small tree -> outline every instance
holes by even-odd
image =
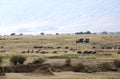
[[[43,64],[45,61],[45,59],[41,58],[39,58],[35,60],[31,63],[36,64]]]
[[[18,62],[19,64],[23,64],[25,62],[26,58],[22,56],[19,56],[18,58]]]
[[[12,56],[10,59],[10,61],[12,64],[17,65],[18,61],[18,56]]]

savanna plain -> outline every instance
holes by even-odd
[[[1,72],[5,72],[5,75],[0,76],[0,79],[120,79],[120,34],[85,34],[81,35],[32,35],[12,36],[0,36],[0,55],[2,58],[1,68]],[[14,56],[21,56],[25,57],[25,60],[23,64],[14,64],[9,60]],[[38,59],[40,58],[44,59],[44,61],[41,65],[38,61],[34,61]]]

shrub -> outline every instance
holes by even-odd
[[[15,65],[17,65],[19,62],[19,64],[23,64],[26,59],[25,57],[21,56],[12,56],[10,60],[10,62],[14,64]]]
[[[18,56],[12,56],[10,59],[10,61],[12,64],[17,65],[18,61]]]
[[[112,68],[112,64],[108,62],[103,62],[105,63],[102,63],[99,65],[101,69],[107,71],[107,70],[111,70]]]
[[[120,60],[114,60],[113,63],[116,67],[120,68]]]
[[[65,66],[71,66],[71,58],[67,58],[65,62]]]
[[[31,63],[36,64],[43,64],[45,61],[45,59],[41,58],[39,58],[35,60]]]
[[[25,62],[26,58],[22,56],[19,56],[18,58],[18,62],[19,64],[23,64]]]
[[[79,63],[75,68],[75,72],[83,72],[85,69],[85,65],[84,65],[81,63]]]

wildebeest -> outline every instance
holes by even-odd
[[[94,51],[84,51],[83,54],[96,54],[96,52]]]
[[[82,52],[81,51],[77,51],[77,54],[81,54]]]
[[[39,53],[45,54],[49,52],[46,51],[42,51]]]
[[[33,48],[43,48],[43,46],[33,46]]]
[[[57,53],[57,51],[53,51],[53,53]]]

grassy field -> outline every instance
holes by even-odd
[[[48,63],[61,65],[65,63],[65,59],[70,57],[71,59],[72,57],[72,65],[76,65],[77,63],[81,62],[85,64],[97,64],[103,62],[110,62],[116,59],[120,60],[120,54],[118,54],[116,53],[120,51],[119,46],[120,48],[120,34],[90,34],[86,35],[50,35],[38,36],[40,35],[34,36],[30,36],[32,35],[26,36],[0,36],[0,55],[4,58],[3,61],[2,66],[8,66],[10,65],[9,58],[14,55],[22,55],[26,57],[27,59],[25,62],[25,64],[32,62],[35,59],[39,57],[43,57],[46,58]],[[7,73],[5,77],[5,79],[120,79],[120,73],[114,72],[102,72],[89,74],[85,73],[66,72],[62,72],[58,73],[55,73],[55,76],[45,76],[32,74],[22,73]],[[80,38],[88,38],[90,39],[90,43],[76,43],[76,40]],[[77,51],[82,51],[80,52],[89,51],[96,51],[96,54],[77,54]],[[113,47],[110,49],[102,49],[102,47]],[[43,46],[43,48],[34,48],[34,46]],[[48,52],[44,54],[42,52]],[[21,53],[24,51],[26,53]],[[53,48],[50,48],[51,47]],[[55,52],[57,53],[54,53]]]

